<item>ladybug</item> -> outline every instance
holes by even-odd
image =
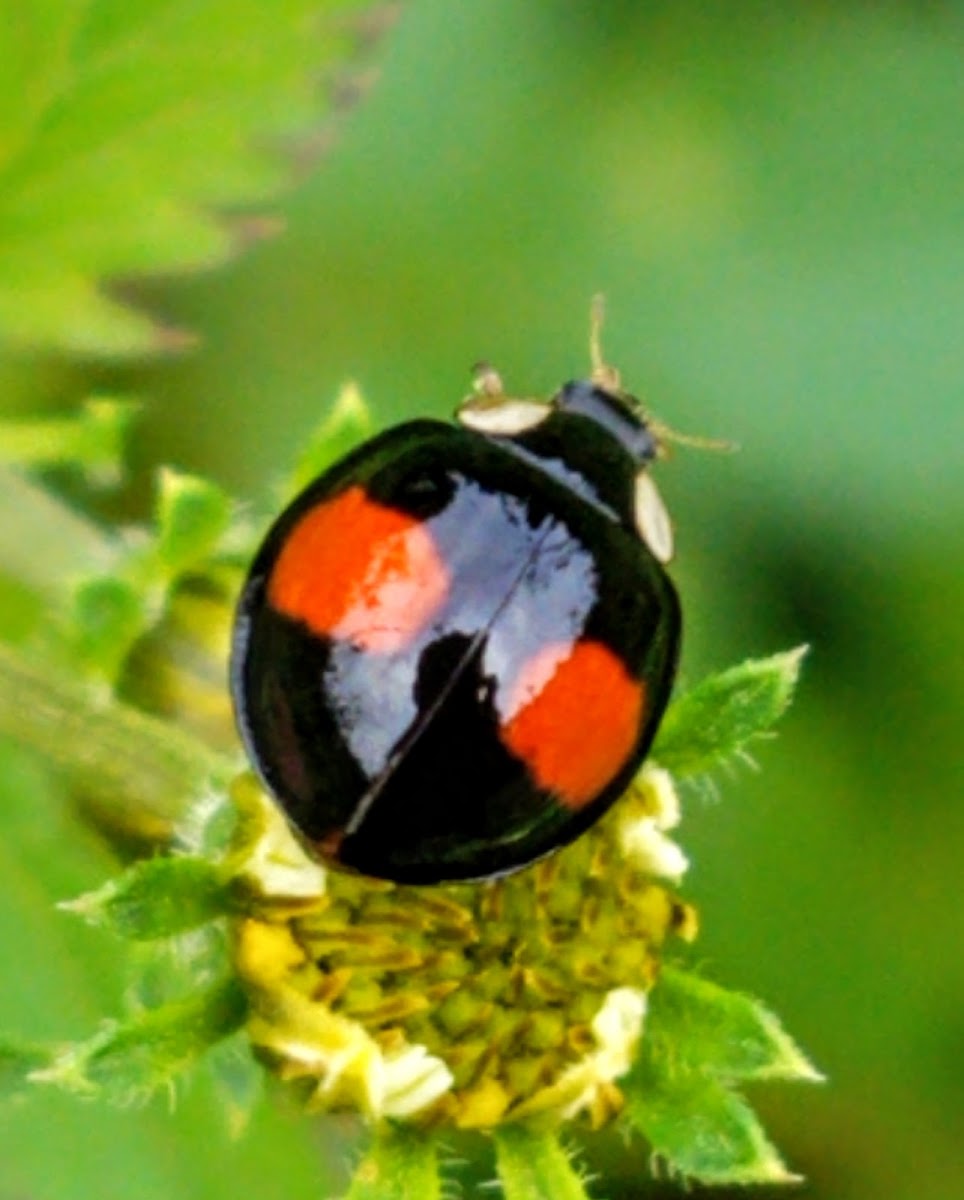
[[[238,604],[230,678],[240,733],[259,775],[310,847],[330,865],[391,881],[418,884],[496,877],[516,870],[574,840],[601,816],[628,786],[653,741],[675,677],[681,630],[680,602],[664,566],[672,554],[670,524],[648,472],[661,447],[659,434],[594,347],[595,370],[589,380],[568,382],[547,402],[507,397],[494,370],[484,369],[453,423],[419,418],[368,440],[309,485],[275,521],[255,558]]]

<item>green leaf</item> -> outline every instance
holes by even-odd
[[[156,556],[163,570],[172,578],[195,566],[213,554],[230,521],[230,500],[218,486],[207,480],[165,468],[160,473],[156,515],[157,531]]]
[[[81,579],[73,589],[67,624],[67,643],[86,670],[113,686],[117,683],[135,643],[161,620],[170,602],[174,585],[185,575],[208,565],[229,529],[232,505],[226,493],[213,482],[166,468],[159,473],[154,536],[149,540],[142,534],[115,565],[112,574]]]
[[[495,1132],[495,1140],[498,1174],[506,1200],[587,1200],[587,1194],[580,1176],[573,1167],[567,1154],[560,1146],[556,1132],[539,1131],[520,1125],[506,1125]]]
[[[80,666],[111,684],[117,679],[132,645],[150,623],[150,602],[144,592],[128,579],[115,575],[81,579],[73,589],[68,617],[67,643]]]
[[[652,991],[638,1058],[621,1086],[627,1098],[627,1115],[673,1172],[707,1183],[789,1182],[793,1180],[747,1102],[730,1086],[737,1081],[770,1078],[820,1080],[818,1073],[768,1010],[750,997],[730,991],[678,969],[665,968]]]
[[[117,485],[123,478],[123,452],[126,435],[138,405],[101,396],[87,399],[79,415],[66,417],[0,421],[0,461],[16,466],[41,467],[68,465],[82,469],[89,484],[101,487]]]
[[[311,435],[284,490],[283,500],[300,491],[331,465],[347,454],[373,433],[373,420],[369,409],[357,385],[350,383],[343,386],[330,410]]]
[[[430,1135],[399,1125],[382,1123],[376,1130],[370,1147],[355,1172],[345,1200],[406,1200],[410,1197],[420,1200],[440,1200],[441,1192],[436,1141]]]
[[[309,141],[344,70],[365,42],[359,19],[369,6],[359,0],[198,0],[187,5],[144,0],[90,4],[74,0],[52,5],[36,0],[19,0],[15,13],[0,17],[0,300],[0,328],[13,343],[119,356],[180,346],[185,340],[106,294],[104,280],[209,267],[224,260],[260,227],[256,221],[232,225],[218,214],[261,205],[275,198],[294,173],[280,152],[282,139],[292,146]]]
[[[241,1032],[217,1044],[206,1056],[204,1066],[211,1080],[219,1101],[219,1111],[230,1137],[239,1138],[247,1129],[255,1109],[264,1092],[265,1073],[252,1055],[250,1043],[244,1033]]]
[[[222,916],[235,909],[230,888],[219,868],[204,858],[184,855],[149,859],[139,862],[98,889],[58,906],[66,911],[79,915],[92,924],[104,927],[117,936],[137,941],[147,941],[174,936]]]
[[[8,1099],[21,1095],[28,1089],[32,1073],[49,1065],[52,1056],[49,1049],[33,1043],[20,1043],[5,1037],[0,1037],[0,1099]]]
[[[759,1002],[743,993],[728,990],[698,976],[675,968],[664,967],[656,986],[652,989],[646,1023],[646,1038],[657,1041],[678,1066],[712,1073],[724,1079],[774,1079],[820,1081],[822,1077],[783,1028],[776,1016]]]
[[[247,1015],[247,1001],[235,980],[226,981],[202,994],[143,1013],[123,1023],[110,1022],[89,1040],[68,1048],[47,1067],[33,1074],[34,1082],[53,1085],[78,1094],[99,1095],[117,1104],[136,1103],[167,1087],[215,1044],[239,1030]]]
[[[717,1079],[689,1071],[671,1077],[644,1053],[623,1085],[629,1117],[673,1173],[708,1184],[789,1183],[799,1178],[789,1173],[746,1102]]]
[[[788,707],[798,678],[801,661],[808,647],[803,646],[765,659],[750,660],[707,679],[673,701],[664,719],[652,753],[653,760],[679,776],[698,774],[709,770],[745,750],[748,743],[768,732]]]

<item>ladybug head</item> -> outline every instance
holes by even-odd
[[[624,515],[659,562],[668,562],[674,553],[671,522],[647,468],[662,452],[662,441],[637,401],[620,389],[614,371],[603,379],[596,369],[590,379],[565,383],[551,401],[506,396],[500,376],[487,364],[476,366],[474,393],[461,404],[456,417],[464,427],[519,449],[551,473],[559,474],[570,486],[576,476]]]
[[[661,443],[637,400],[622,391],[610,390],[597,381],[595,371],[593,378],[585,381],[573,381],[565,384],[554,398],[552,404],[557,411],[580,415],[594,422],[618,441],[629,454],[639,468],[644,468],[661,454]]]
[[[589,379],[566,383],[550,402],[506,395],[500,375],[487,363],[477,363],[474,369],[474,392],[463,403],[458,412],[459,422],[479,432],[509,438],[523,434],[541,424],[553,412],[574,415],[587,419],[614,439],[628,454],[637,470],[644,470],[663,453],[662,429],[648,419],[640,402],[622,389],[619,371],[604,360],[600,344],[604,312],[602,295],[593,297],[590,319],[590,344],[591,374]]]
[[[604,360],[601,349],[602,297],[593,298],[590,334],[591,377],[565,383],[550,401],[506,394],[500,375],[487,363],[478,363],[474,370],[474,391],[459,407],[456,418],[466,428],[507,442],[539,462],[546,469],[573,478],[573,471],[583,476],[601,497],[623,492],[623,502],[614,501],[615,509],[624,513],[658,561],[668,562],[674,553],[671,522],[648,469],[655,460],[665,456],[668,441],[708,448],[729,449],[729,444],[680,435],[647,415],[639,401],[622,389],[619,372]]]

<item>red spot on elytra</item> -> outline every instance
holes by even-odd
[[[331,500],[323,501],[305,513],[288,534],[272,570],[268,585],[268,601],[278,612],[304,623],[314,634],[350,640],[364,650],[388,654],[403,647],[426,626],[444,602],[449,588],[449,574],[429,531],[420,520],[371,500],[360,486],[353,486]]]
[[[600,642],[583,639],[568,647],[552,644],[543,648],[524,663],[510,690],[507,703],[501,706],[504,716],[499,735],[511,752],[525,764],[538,786],[555,794],[561,803],[576,810],[595,798],[624,766],[639,738],[645,707],[645,684],[631,677],[619,657]]]

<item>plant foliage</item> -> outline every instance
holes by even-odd
[[[253,235],[268,228],[260,216],[293,177],[296,165],[322,148],[334,99],[372,28],[372,4],[351,0],[196,0],[192,4],[165,0],[19,0],[0,12],[0,334],[15,345],[119,356],[177,348],[188,339],[126,302],[117,284],[139,277],[207,268],[224,261]]]

